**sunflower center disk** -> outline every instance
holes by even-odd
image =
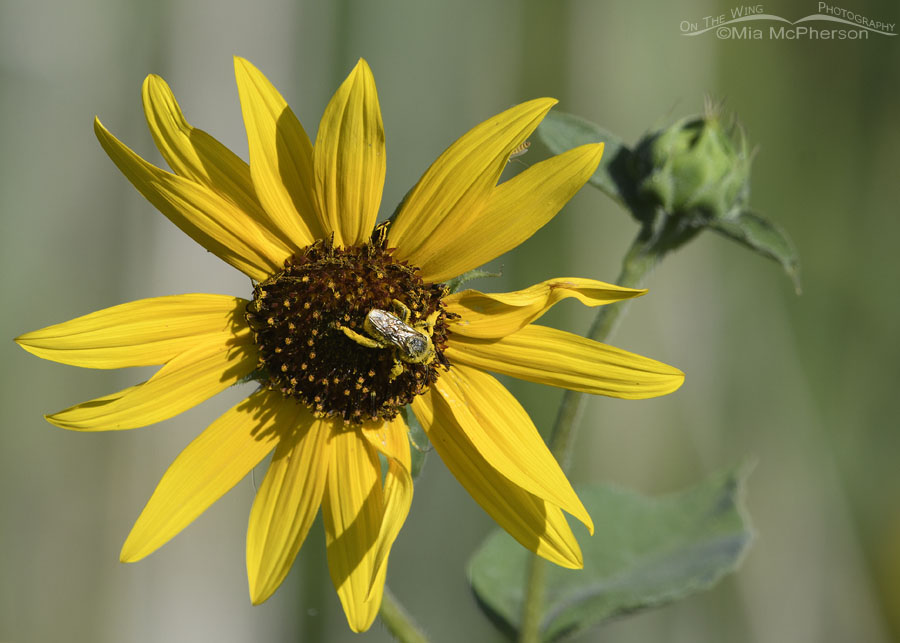
[[[450,366],[443,354],[448,333],[442,299],[447,294],[444,284],[424,283],[414,267],[394,260],[386,246],[385,226],[380,226],[365,245],[336,249],[329,240],[320,240],[286,261],[284,270],[255,286],[253,300],[248,305],[245,314],[259,348],[261,376],[269,388],[302,401],[318,417],[337,416],[352,424],[375,419],[390,419],[439,377],[440,369]],[[403,340],[410,337],[417,346],[430,340],[434,350],[411,352]],[[378,333],[371,321],[388,320],[391,329],[386,333]]]

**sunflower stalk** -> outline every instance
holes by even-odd
[[[385,586],[381,605],[379,611],[379,616],[382,622],[394,638],[400,643],[427,643],[428,639],[419,628],[410,615],[389,589]]]
[[[694,236],[695,230],[672,225],[674,221],[660,214],[655,220],[663,223],[657,227],[648,222],[642,227],[623,259],[622,267],[616,284],[630,288],[640,288],[651,272],[667,252],[676,248]],[[548,446],[564,471],[568,471],[577,431],[584,410],[587,394],[566,389],[548,440]],[[547,560],[532,554],[526,581],[525,596],[519,639],[520,643],[540,643],[546,578]],[[610,336],[631,301],[625,300],[616,304],[600,307],[586,337],[596,341],[604,341]]]

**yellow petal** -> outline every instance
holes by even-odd
[[[382,566],[378,576],[374,567],[374,556],[383,514],[383,502],[380,469],[377,453],[359,433],[357,429],[349,428],[337,433],[332,439],[331,461],[322,506],[322,513],[326,536],[326,546],[330,575],[341,602],[351,629],[357,632],[364,631],[371,625],[379,608],[386,566]]]
[[[41,358],[81,367],[108,369],[162,364],[197,344],[198,338],[211,335],[218,336],[223,343],[247,325],[243,317],[246,300],[222,295],[202,294],[188,294],[144,299],[101,310],[75,319],[21,335],[14,340],[29,352]]]
[[[581,550],[560,509],[554,505],[526,491],[497,471],[467,438],[440,394],[430,389],[423,395],[415,398],[412,405],[415,415],[428,434],[431,442],[446,466],[479,505],[503,528],[525,547],[550,561],[567,568],[581,568],[583,564]]]
[[[86,431],[119,430],[141,427],[165,420],[199,404],[232,385],[257,368],[257,348],[252,342],[248,329],[239,336],[223,341],[221,337],[205,336],[196,338],[195,346],[172,359],[147,381],[119,392],[80,404],[46,417],[49,422],[62,428]]]
[[[444,301],[448,312],[459,315],[459,319],[450,319],[450,329],[454,335],[482,338],[499,338],[515,332],[537,319],[558,302],[565,298],[574,297],[587,306],[599,306],[642,295],[647,290],[636,290],[589,279],[577,278],[554,278],[519,291],[503,293],[483,293],[473,290],[466,290],[447,296]]]
[[[361,433],[366,440],[386,458],[388,464],[383,488],[384,512],[376,544],[373,564],[375,572],[372,577],[373,583],[379,578],[382,566],[386,566],[390,550],[406,519],[411,505],[413,494],[413,481],[410,473],[411,467],[410,451],[407,426],[401,417],[397,416],[394,420],[371,424],[364,424]],[[381,589],[372,586],[370,592]]]
[[[389,246],[397,248],[394,256],[420,267],[429,266],[441,256],[443,248],[469,227],[480,216],[508,160],[510,152],[527,138],[556,101],[548,98],[533,100],[511,108],[478,125],[452,144],[430,167],[407,196],[395,221],[389,231]]]
[[[250,515],[247,539],[247,566],[251,600],[255,605],[264,602],[275,592],[287,575],[318,512],[324,490],[330,457],[329,437],[340,429],[339,421],[314,419],[306,408],[299,404],[298,424],[279,442],[268,470],[255,498]]]
[[[368,240],[374,227],[381,200],[386,167],[384,132],[374,78],[366,61],[361,58],[348,77],[333,96],[325,110],[318,131],[314,152],[315,196],[318,209],[325,221],[326,232],[334,232],[334,244],[346,246],[358,245]]]
[[[512,394],[493,377],[479,370],[456,364],[432,385],[443,400],[442,407],[449,412],[456,427],[491,466],[513,483],[559,507],[579,519],[593,534],[593,522],[528,415]]]
[[[148,555],[170,540],[237,483],[271,451],[281,437],[287,434],[295,427],[300,406],[294,401],[265,390],[259,390],[218,418],[184,449],[165,473],[136,522],[123,546],[120,556],[122,562],[134,562]]]
[[[393,420],[381,422],[366,423],[362,425],[362,436],[377,450],[389,460],[395,460],[401,466],[407,470],[411,470],[411,460],[409,442],[408,427],[399,414]]]
[[[235,73],[248,140],[251,176],[257,196],[276,227],[298,249],[326,235],[313,201],[312,145],[303,127],[282,96],[257,68],[245,59],[235,57]]]
[[[684,381],[684,374],[675,368],[651,359],[559,330],[533,324],[517,332],[497,340],[482,340],[452,335],[445,354],[452,363],[458,363],[539,383],[595,394],[628,399],[642,399],[668,394],[679,388]]]
[[[521,244],[552,219],[557,213],[594,173],[602,155],[603,144],[592,144],[578,147],[536,164],[495,188],[488,202],[477,218],[471,220],[467,226],[459,225],[452,234],[434,239],[434,243],[442,245],[438,252],[419,265],[424,280],[438,282],[446,280],[482,265]]]
[[[103,148],[120,170],[143,196],[192,239],[217,256],[254,279],[261,281],[281,268],[283,260],[281,247],[264,228],[230,202],[198,183],[161,170],[141,158],[107,131],[99,121],[95,119],[95,133]]]
[[[269,218],[257,199],[248,165],[218,141],[205,132],[192,127],[185,119],[175,98],[166,82],[157,75],[149,75],[145,80],[142,91],[145,113],[149,128],[160,153],[175,173],[196,182],[229,201],[260,225],[268,229],[270,242],[278,247],[282,260],[295,252],[297,248],[287,245],[280,230]]]

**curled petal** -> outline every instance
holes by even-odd
[[[467,290],[452,294],[444,299],[447,311],[460,316],[450,321],[450,328],[453,334],[477,338],[499,338],[518,331],[540,317],[559,301],[566,298],[575,298],[585,305],[593,307],[643,295],[647,290],[636,290],[589,279],[577,278],[555,278],[518,291],[503,293],[483,293],[473,290]]]

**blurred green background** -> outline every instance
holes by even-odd
[[[445,146],[470,127],[519,101],[544,95],[633,142],[644,132],[701,110],[704,93],[727,101],[757,148],[752,205],[787,228],[801,252],[804,292],[799,298],[779,267],[709,232],[666,261],[649,280],[651,292],[632,306],[611,343],[677,365],[688,374],[684,387],[672,396],[645,402],[591,399],[571,477],[575,482],[608,481],[656,494],[690,485],[710,473],[755,457],[747,502],[759,535],[741,571],[710,592],[597,629],[578,640],[612,642],[879,642],[900,640],[900,447],[897,401],[900,367],[898,275],[900,106],[900,38],[873,35],[868,41],[741,41],[682,36],[678,25],[740,6],[719,0],[672,3],[460,1],[456,2],[263,0],[132,3],[115,0],[5,0],[0,6],[0,194],[2,198],[2,444],[0,458],[0,642],[388,641],[378,622],[363,638],[350,634],[326,573],[322,528],[315,527],[284,587],[262,607],[250,607],[244,565],[244,535],[254,486],[248,478],[166,547],[138,564],[118,564],[118,549],[159,478],[183,446],[247,390],[233,390],[160,426],[119,433],[75,434],[50,427],[40,415],[134,384],[147,372],[92,372],[36,360],[10,341],[20,333],[132,299],[191,291],[248,295],[247,279],[191,242],[140,197],[107,159],[91,133],[94,115],[147,159],[160,162],[143,120],[139,89],[146,73],[159,73],[170,83],[188,118],[247,158],[231,55],[247,56],[279,87],[311,134],[330,95],[361,55],[375,72],[387,137],[388,171],[383,217]],[[417,484],[411,515],[393,550],[388,584],[437,641],[500,641],[500,637],[476,611],[463,564],[493,524],[433,456]],[[612,280],[636,227],[615,203],[587,188],[545,229],[498,262],[504,278],[475,286],[499,291],[566,274]],[[551,424],[561,392],[515,382],[512,387],[543,431]],[[550,323],[582,333],[592,315],[571,301],[557,306]],[[897,0],[847,5],[871,19],[900,23]],[[793,20],[817,12],[816,1],[764,5],[764,10]],[[545,153],[536,145],[523,161],[531,163]]]

